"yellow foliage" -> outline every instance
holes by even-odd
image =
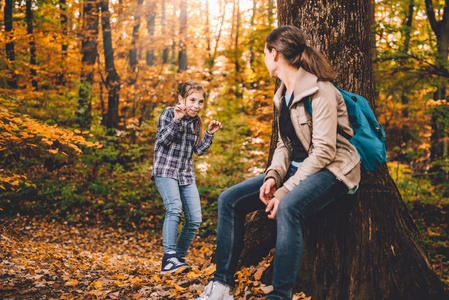
[[[42,123],[25,115],[9,111],[7,108],[0,106],[0,156],[7,161],[14,157],[26,158],[31,156],[32,151],[29,149],[43,150],[54,155],[59,153],[66,156],[73,155],[78,155],[82,153],[80,146],[93,147],[99,148],[102,146],[98,142],[94,143],[86,140],[81,134],[88,134],[89,131],[82,132],[78,130],[73,131],[66,129],[58,128],[57,124],[50,126]],[[25,176],[12,173],[7,166],[0,173],[0,188],[4,190],[8,190],[16,191],[15,187],[19,186],[20,183],[32,184],[26,181]],[[33,152],[38,153],[38,151]]]

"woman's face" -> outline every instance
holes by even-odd
[[[187,117],[195,117],[204,107],[204,96],[203,92],[197,91],[195,91],[185,98],[186,114]],[[184,102],[182,98],[180,100],[182,104]]]
[[[271,77],[274,78],[276,77],[275,72],[275,64],[274,55],[275,53],[273,48],[270,52],[267,48],[265,44],[264,53],[264,62]]]

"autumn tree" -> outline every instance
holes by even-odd
[[[107,75],[105,84],[108,90],[108,104],[106,125],[108,129],[117,129],[119,124],[119,109],[120,77],[117,72],[115,67],[113,46],[112,45],[112,34],[110,22],[109,0],[102,0],[100,5],[101,9],[101,21],[102,25],[103,41],[105,64],[105,68]]]
[[[436,37],[437,48],[436,55],[436,67],[445,70],[449,67],[448,61],[449,47],[449,0],[446,0],[442,6],[438,4],[438,1],[429,0],[425,0],[426,11],[430,25]],[[447,137],[447,132],[448,126],[445,122],[445,120],[449,114],[446,105],[437,104],[432,110],[431,128],[432,126],[431,146],[430,153],[433,160],[443,159],[448,154],[445,154],[445,149],[449,143],[443,139]],[[446,87],[449,79],[443,77],[439,77],[435,84],[436,86],[436,90],[434,94],[434,100],[438,102],[446,99]],[[439,166],[433,172],[443,172]],[[438,20],[438,15],[441,16]]]
[[[178,66],[178,71],[183,71],[187,70],[187,64],[188,66],[187,57],[187,46],[186,42],[187,36],[187,0],[181,0],[180,3],[180,15],[179,20],[180,18],[179,37],[179,43]]]
[[[98,7],[98,2],[95,0],[85,0],[83,4],[82,47],[81,51],[82,55],[82,61],[81,84],[79,90],[79,96],[77,116],[77,123],[83,128],[89,128],[91,123],[92,115],[92,88],[94,84],[95,63],[98,55],[97,47],[98,41],[98,28],[99,24]]]
[[[374,172],[363,172],[359,190],[355,195],[341,198],[304,224],[304,251],[298,275],[296,288],[315,299],[396,299],[448,299],[442,283],[434,272],[419,245],[418,230],[402,199],[385,165]],[[304,29],[307,34],[309,43],[325,53],[339,73],[336,84],[346,89],[365,96],[374,107],[375,93],[374,87],[371,48],[372,42],[370,10],[371,1],[331,1],[277,0],[279,25],[292,24]],[[275,223],[268,220],[264,212],[258,212],[247,217],[245,247],[242,254],[241,265],[255,264],[275,246]],[[271,150],[276,144],[277,132],[273,131]],[[266,271],[264,275],[265,280],[270,281],[271,271]]]
[[[27,30],[29,41],[30,64],[31,68],[30,72],[31,74],[31,79],[34,90],[38,90],[38,85],[36,77],[37,74],[36,69],[36,48],[35,37],[33,31],[34,26],[33,25],[33,21],[32,0],[26,0],[26,16]]]
[[[5,39],[6,39],[5,43],[5,47],[6,57],[8,60],[9,77],[7,81],[10,88],[17,88],[17,79],[14,70],[13,64],[15,60],[14,40],[13,21],[13,14],[14,0],[5,0],[4,13],[4,17]]]

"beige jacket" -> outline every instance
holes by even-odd
[[[309,154],[295,174],[282,185],[283,179],[286,175],[291,161],[292,147],[288,137],[281,135],[278,127],[279,138],[270,167],[266,171],[265,180],[271,177],[275,179],[277,190],[273,196],[280,200],[292,189],[309,176],[325,168],[331,172],[350,189],[358,185],[360,180],[360,158],[355,147],[345,138],[337,133],[337,126],[353,136],[353,131],[350,124],[344,99],[338,90],[329,82],[319,81],[316,76],[300,68],[295,81],[293,102],[290,109],[292,122],[298,137],[302,144]],[[284,87],[283,83],[274,95],[275,116],[279,125],[280,106]],[[312,107],[312,117],[306,112],[303,99],[309,97]]]

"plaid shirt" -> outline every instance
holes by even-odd
[[[153,168],[151,177],[156,176],[172,178],[178,180],[180,186],[195,183],[195,177],[192,156],[194,151],[197,156],[202,156],[212,143],[213,138],[213,134],[206,132],[201,141],[195,146],[197,140],[199,136],[199,129],[194,132],[198,117],[188,119],[185,117],[178,121],[174,116],[174,107],[168,107],[161,113],[158,123],[158,129],[156,137]]]

